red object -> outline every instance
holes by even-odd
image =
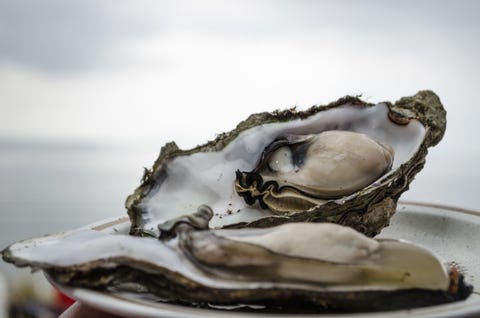
[[[65,309],[72,305],[75,301],[75,300],[71,298],[59,291],[60,290],[55,289],[55,305],[61,308],[65,308]]]

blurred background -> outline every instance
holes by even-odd
[[[480,58],[480,1],[278,1],[256,0],[228,1],[122,1],[0,0],[0,249],[18,240],[77,227],[102,219],[125,214],[124,199],[139,183],[144,167],[151,167],[164,143],[175,139],[181,148],[189,148],[212,139],[216,134],[230,130],[251,113],[295,106],[304,109],[314,104],[325,104],[345,95],[362,95],[368,102],[393,101],[423,89],[432,89],[439,95],[448,112],[448,130],[442,143],[430,151],[426,167],[417,177],[403,199],[444,204],[479,210],[480,204],[479,187],[480,171],[479,126]],[[61,303],[40,274],[33,275],[2,262],[0,266],[0,316],[43,316],[58,312],[51,304]]]

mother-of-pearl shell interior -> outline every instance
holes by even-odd
[[[331,130],[345,130],[363,133],[380,142],[390,145],[394,150],[394,160],[390,174],[403,163],[409,160],[418,149],[425,135],[425,129],[420,122],[412,119],[408,125],[397,125],[388,119],[388,106],[381,103],[368,108],[345,105],[318,113],[303,120],[299,119],[281,123],[273,123],[257,126],[244,131],[220,152],[201,152],[186,156],[179,156],[170,161],[166,168],[167,177],[143,198],[140,207],[146,212],[143,216],[145,220],[144,229],[158,234],[157,225],[169,219],[196,211],[198,205],[207,204],[215,211],[209,226],[216,228],[241,222],[248,222],[271,215],[270,211],[262,209],[258,206],[247,206],[234,190],[235,170],[251,171],[255,166],[264,148],[276,137],[281,134],[313,134]]]

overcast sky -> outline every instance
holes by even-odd
[[[396,99],[427,88],[437,91],[449,113],[449,144],[454,147],[474,133],[480,134],[477,123],[480,113],[475,96],[480,90],[478,76],[480,72],[480,1],[186,1],[72,1],[0,0],[0,138],[70,139],[163,144],[167,140],[176,140],[186,148],[213,138],[214,134],[229,130],[251,113],[297,105],[301,108],[329,102],[347,94],[361,94],[371,102]]]

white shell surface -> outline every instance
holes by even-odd
[[[396,125],[388,119],[388,108],[384,103],[368,108],[360,108],[349,104],[318,113],[304,120],[295,120],[283,123],[272,123],[254,127],[243,132],[220,152],[199,153],[177,157],[170,161],[166,169],[167,177],[164,182],[145,197],[140,206],[147,214],[143,228],[158,234],[157,225],[169,219],[196,211],[198,205],[207,204],[214,210],[214,216],[210,223],[212,228],[221,227],[225,225],[252,221],[272,214],[256,206],[247,206],[242,198],[237,195],[233,187],[236,170],[251,171],[255,166],[264,148],[276,137],[281,134],[310,134],[330,130],[345,130],[363,133],[376,140],[392,147],[395,154],[392,171],[411,158],[418,149],[425,135],[425,130],[422,124],[414,119],[406,126]]]

